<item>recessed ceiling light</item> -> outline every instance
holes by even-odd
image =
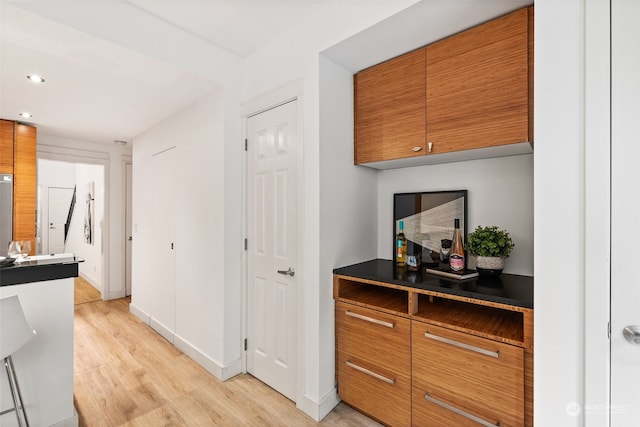
[[[126,145],[127,145],[127,141],[121,140],[113,140],[114,144],[123,146]]]
[[[27,75],[27,78],[33,82],[36,83],[42,83],[45,81],[44,78],[38,75],[34,74],[29,74],[31,75]]]
[[[31,118],[32,116],[32,114],[28,112],[23,112],[19,114],[21,117],[26,118]]]

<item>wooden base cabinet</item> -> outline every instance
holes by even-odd
[[[336,303],[337,354],[338,386],[341,399],[372,417],[390,426],[409,426],[411,422],[411,354],[410,341],[411,321],[405,318],[345,303]]]
[[[524,350],[518,347],[424,323],[414,321],[412,332],[413,425],[436,426],[461,426],[465,425],[518,426],[524,425]]]
[[[374,280],[367,274],[367,278],[334,274],[334,287],[336,330],[336,370],[339,396],[346,403],[388,426],[454,427],[463,426],[533,426],[533,308],[449,293],[426,289],[424,285],[413,286]]]

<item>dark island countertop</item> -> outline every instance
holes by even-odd
[[[60,279],[78,276],[78,263],[84,261],[71,253],[63,254],[41,255],[31,256],[21,260],[16,260],[13,264],[0,267],[0,286],[6,286]]]
[[[392,260],[378,259],[334,269],[333,274],[405,286],[411,288],[420,289],[505,304],[526,308],[533,308],[534,277],[502,273],[498,278],[489,278],[479,277],[462,280],[452,279],[445,277],[426,273],[423,268],[418,272],[410,272],[403,269],[396,269]]]

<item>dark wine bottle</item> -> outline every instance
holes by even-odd
[[[396,236],[395,244],[396,256],[396,265],[400,267],[404,267],[405,266],[407,250],[407,241],[403,231],[404,229],[404,224],[401,219],[399,222],[399,231]]]
[[[463,242],[461,233],[460,228],[460,220],[456,218],[454,221],[454,232],[452,240],[450,253],[449,257],[449,261],[450,269],[455,272],[464,272],[465,268],[465,256]]]

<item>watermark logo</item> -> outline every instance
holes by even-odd
[[[595,414],[619,414],[628,413],[629,409],[629,405],[625,404],[586,404],[583,409],[581,405],[575,402],[572,402],[566,405],[566,411],[569,416],[575,417],[579,415],[584,410],[584,415]]]
[[[575,417],[579,415],[581,411],[581,407],[578,403],[574,402],[572,402],[567,405],[566,409],[567,415]]]

